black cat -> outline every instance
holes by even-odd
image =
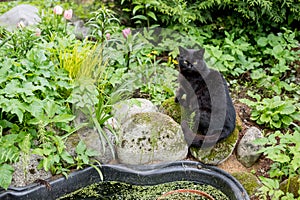
[[[212,146],[219,141],[228,137],[234,131],[236,120],[236,113],[231,99],[226,81],[222,75],[218,71],[208,68],[203,58],[205,50],[184,49],[183,47],[179,47],[180,54],[178,58],[180,73],[178,78],[180,86],[176,94],[175,101],[180,103],[191,114],[193,114],[192,120],[193,126],[191,131],[187,119],[182,120],[181,124],[186,140],[189,145],[198,147],[202,146]]]

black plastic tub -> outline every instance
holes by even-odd
[[[230,200],[249,200],[248,194],[239,182],[229,174],[221,170],[216,167],[204,165],[198,162],[190,161],[180,161],[176,162],[153,165],[137,166],[111,165],[102,165],[101,170],[104,177],[104,181],[117,181],[137,185],[154,185],[176,181],[192,181],[197,183],[210,185],[220,190],[229,197]],[[49,182],[51,186],[51,190],[49,190],[43,185],[35,184],[25,187],[19,188],[11,187],[7,190],[0,190],[0,199],[32,200],[51,199],[55,199],[64,195],[70,193],[87,186],[101,181],[99,175],[95,169],[90,167],[83,170],[69,174],[68,179],[62,178],[64,177]]]

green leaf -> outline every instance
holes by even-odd
[[[265,122],[269,122],[271,120],[271,116],[266,113],[264,113],[260,116],[260,120],[265,123]]]
[[[17,147],[15,146],[8,146],[8,145],[3,147],[3,143],[1,147],[0,145],[0,164],[8,162],[16,162],[19,158],[19,151]],[[4,145],[6,144],[5,142]]]
[[[143,9],[145,7],[142,5],[136,5],[133,10],[132,13],[134,16],[135,14],[139,9]]]
[[[38,118],[43,115],[44,111],[43,110],[43,102],[39,99],[35,98],[30,104],[27,109],[27,111],[29,111],[34,117]]]
[[[0,167],[0,187],[5,188],[3,189],[7,190],[11,183],[14,170],[14,169],[11,165],[7,164],[1,164]]]
[[[232,56],[228,54],[224,54],[223,56],[222,54],[222,58],[221,56],[222,60],[233,61],[236,59]]]
[[[286,163],[290,161],[290,157],[282,153],[281,153],[277,155],[275,159],[275,157],[272,158],[273,160],[274,161],[282,163]]]
[[[300,119],[300,112],[297,112],[290,115],[290,117],[291,117],[295,120],[299,121]]]
[[[69,164],[74,164],[74,162],[73,158],[68,152],[64,150],[61,155],[62,159],[68,163]]]
[[[89,164],[89,157],[86,155],[84,154],[79,157],[82,159],[82,160],[84,164]]]
[[[147,12],[148,17],[149,16],[156,21],[157,21],[157,19],[154,13],[150,11],[151,12]]]
[[[44,109],[46,112],[46,113],[50,119],[51,118],[54,117],[55,114],[58,109],[58,107],[53,100],[47,100],[47,101],[44,105]]]
[[[266,46],[268,43],[268,39],[265,37],[261,37],[257,40],[257,44],[262,47]]]
[[[93,149],[87,149],[85,153],[87,156],[91,157],[95,156],[99,156],[100,155],[99,152]]]
[[[298,154],[296,154],[293,159],[290,163],[290,164],[292,167],[293,171],[297,171],[300,167],[300,155]]]
[[[44,157],[42,161],[42,165],[44,170],[47,172],[50,170],[51,164],[53,161],[50,160],[53,158],[49,157],[51,158],[47,157]]]
[[[290,125],[293,120],[291,117],[287,116],[283,116],[281,120],[284,124],[289,125]]]
[[[62,115],[58,115],[54,117],[51,121],[54,122],[63,122],[67,123],[73,120],[73,118],[74,120],[76,116],[69,114],[60,114]]]
[[[282,53],[283,49],[281,45],[279,44],[277,45],[273,48],[273,51],[274,55],[280,55],[278,54]]]
[[[82,155],[83,155],[86,150],[86,146],[84,142],[82,140],[77,144],[76,149],[77,150],[75,150],[77,154]]]
[[[270,125],[272,126],[270,127],[280,128],[281,126],[281,121],[271,121]]]
[[[147,18],[148,17],[141,15],[137,15],[131,18],[132,19],[138,19],[145,20],[146,22]]]
[[[286,105],[278,109],[282,115],[283,114],[288,115],[294,113],[296,111],[296,107],[293,105]]]

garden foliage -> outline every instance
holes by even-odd
[[[13,171],[12,164],[20,159],[20,154],[28,156],[32,153],[42,157],[40,167],[55,174],[66,174],[71,169],[80,169],[87,165],[93,165],[95,153],[87,148],[83,142],[78,143],[74,157],[66,150],[65,141],[69,136],[85,125],[95,126],[104,141],[107,137],[103,130],[107,120],[111,117],[110,112],[111,106],[116,100],[128,97],[143,97],[151,100],[158,105],[168,98],[172,98],[177,87],[177,64],[178,46],[194,47],[201,46],[206,49],[205,58],[209,67],[219,70],[227,80],[233,97],[238,101],[245,103],[251,108],[251,119],[268,132],[268,137],[259,143],[265,146],[263,153],[274,162],[269,172],[270,178],[262,177],[263,187],[259,195],[264,198],[270,197],[276,199],[284,195],[286,199],[292,196],[279,188],[280,181],[299,175],[299,146],[300,90],[299,31],[294,26],[300,19],[300,2],[291,0],[246,0],[206,0],[202,1],[178,0],[174,1],[150,0],[116,0],[113,5],[105,5],[99,2],[89,5],[63,2],[59,4],[66,9],[72,8],[75,15],[80,16],[90,30],[88,37],[77,39],[74,33],[73,20],[54,13],[52,9],[56,3],[30,1],[41,9],[42,22],[35,27],[20,28],[8,33],[4,28],[0,31],[0,187],[7,189],[11,182]],[[73,121],[78,111],[85,113],[88,118],[88,122],[75,127]],[[0,12],[3,13],[21,1],[3,3]],[[22,161],[25,166],[28,161],[25,157]]]

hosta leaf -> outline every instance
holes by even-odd
[[[290,117],[291,117],[295,120],[300,121],[300,112],[297,112],[290,115]]]
[[[280,120],[280,116],[276,113],[275,112],[272,116],[272,120],[275,121],[279,121]]]
[[[282,115],[283,114],[288,115],[294,113],[296,111],[296,107],[293,105],[286,105],[282,107],[281,107],[278,109]]]
[[[271,118],[271,116],[266,113],[264,113],[260,116],[260,120],[263,122],[269,122]]]
[[[290,125],[293,120],[291,117],[287,116],[283,116],[281,120],[284,124],[289,125]]]
[[[276,127],[274,128],[280,128],[281,126],[281,121],[271,121],[271,123],[270,124],[272,128]]]
[[[7,164],[3,164],[1,165],[0,166],[0,187],[1,187],[7,190],[7,189],[11,183],[12,179],[12,174],[13,176],[14,169],[11,165]]]

